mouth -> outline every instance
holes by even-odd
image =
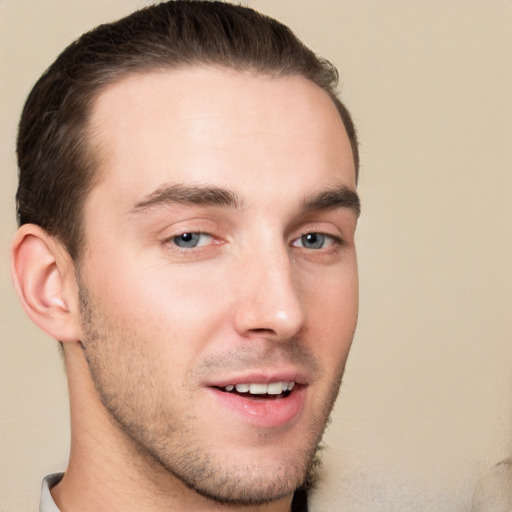
[[[239,395],[240,396],[251,399],[280,399],[288,397],[295,387],[296,383],[295,381],[275,381],[277,382],[263,383],[243,383],[231,384],[221,387],[216,388],[222,392]]]
[[[267,378],[260,376],[253,379],[243,377],[230,382],[216,383],[207,387],[216,399],[216,403],[220,408],[223,418],[232,414],[244,423],[260,428],[274,428],[292,424],[300,417],[305,406],[308,386],[303,379],[299,381],[291,376],[280,376],[284,380]]]

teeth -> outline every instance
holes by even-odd
[[[250,387],[249,392],[252,394],[266,394],[268,386],[266,384],[262,384],[256,383],[258,384],[250,384]]]
[[[288,383],[280,382],[274,382],[276,383],[271,383],[266,386],[267,388],[266,392],[271,395],[278,395],[282,393],[286,389],[284,385]]]
[[[230,392],[236,389],[237,392],[242,393],[249,393],[255,395],[269,394],[270,395],[278,395],[287,391],[292,391],[296,383],[293,381],[288,382],[286,381],[278,381],[267,384],[261,383],[242,383],[234,385],[229,385],[224,388],[225,391]]]

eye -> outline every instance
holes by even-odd
[[[211,235],[204,233],[187,232],[171,238],[170,241],[180,248],[194,248],[203,246],[207,245],[211,242],[213,237]]]
[[[333,236],[317,233],[311,232],[313,233],[307,233],[292,242],[292,245],[296,247],[302,247],[308,249],[322,249],[333,246],[337,241]]]

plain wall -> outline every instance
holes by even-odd
[[[245,2],[289,24],[309,45],[335,63],[340,71],[342,96],[353,115],[361,136],[362,172],[360,186],[363,208],[358,237],[360,263],[361,305],[359,324],[341,395],[326,437],[324,480],[314,500],[314,510],[360,512],[408,511],[456,512],[468,510],[475,481],[494,464],[512,453],[512,157],[511,153],[512,83],[510,66],[512,1],[432,1],[256,0]],[[42,475],[66,468],[69,438],[66,379],[55,342],[32,326],[17,302],[8,273],[8,246],[15,230],[14,197],[16,187],[15,132],[22,105],[33,83],[63,48],[84,31],[101,22],[115,19],[146,3],[141,0],[78,1],[70,0],[0,0],[0,512],[37,510]]]

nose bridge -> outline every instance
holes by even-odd
[[[300,330],[304,321],[304,314],[294,273],[292,260],[283,241],[276,243],[274,239],[274,244],[264,246],[252,247],[247,257],[247,264],[240,283],[241,294],[237,307],[236,321],[238,330],[244,335],[264,332],[281,339],[293,336]]]

